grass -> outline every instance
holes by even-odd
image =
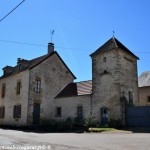
[[[111,132],[120,131],[114,128],[89,128],[89,132]]]

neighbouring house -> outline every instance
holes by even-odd
[[[139,82],[139,105],[142,106],[150,106],[150,72],[143,72],[140,76],[138,80]]]
[[[75,77],[56,51],[54,51],[54,45],[51,43],[48,44],[48,53],[45,55],[31,60],[19,59],[15,67],[7,66],[3,68],[4,73],[0,80],[1,93],[0,100],[0,125],[14,125],[18,126],[22,125],[27,126],[34,125],[38,125],[51,120],[67,120],[68,118],[75,119],[87,119],[91,113],[100,124],[104,125],[111,121],[119,121],[123,124],[125,124],[125,106],[128,104],[135,105],[139,105],[138,94],[137,60],[140,59],[136,56],[120,42],[114,37],[112,38],[90,55],[92,59],[92,80],[80,82],[74,82]]]

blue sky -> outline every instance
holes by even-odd
[[[140,58],[138,62],[138,72],[139,76],[143,71],[150,71],[149,61],[150,51],[150,8],[150,0],[75,0],[27,0],[5,19],[0,24],[0,69],[7,65],[15,65],[18,58],[31,59],[43,55],[47,53],[47,43],[50,42],[50,31],[54,29],[55,33],[53,39],[55,45],[55,49],[78,79],[76,81],[89,80],[92,78],[92,71],[90,54],[112,37],[114,29],[115,33],[115,37]],[[0,19],[22,1],[23,0],[2,0],[0,3]],[[3,41],[11,41],[35,44],[40,46],[21,44],[16,44],[8,42]],[[2,71],[0,71],[0,75],[2,75]]]

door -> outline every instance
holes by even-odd
[[[36,103],[34,103],[33,112],[33,125],[39,125],[40,123],[40,104]]]
[[[105,108],[101,108],[101,125],[107,125],[108,123],[108,109],[104,107]]]

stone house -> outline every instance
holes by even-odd
[[[55,114],[55,109],[54,98],[58,91],[64,86],[68,83],[72,82],[76,78],[66,65],[57,52],[54,51],[54,45],[51,43],[49,43],[48,48],[48,54],[31,60],[27,60],[19,58],[16,67],[7,66],[3,68],[4,73],[0,80],[1,93],[0,100],[0,124],[9,125],[23,126],[37,124],[41,123],[42,121],[50,118],[54,118]]]
[[[120,42],[116,38],[112,37],[112,38],[90,55],[92,59],[92,81],[74,82],[76,78],[63,61],[59,55],[54,49],[54,45],[51,43],[48,44],[48,54],[31,60],[18,59],[17,65],[15,67],[7,66],[3,69],[4,73],[0,80],[1,93],[0,100],[0,124],[7,125],[17,125],[15,126],[24,125],[37,125],[50,120],[65,120],[69,118],[76,119],[87,119],[90,114],[92,114],[100,124],[106,124],[112,120],[117,121],[119,120],[123,125],[125,120],[125,105],[128,103],[136,105],[139,105],[138,94],[137,62],[138,57],[136,56]]]
[[[140,76],[138,80],[139,82],[139,105],[142,106],[150,106],[150,72],[143,72]]]

